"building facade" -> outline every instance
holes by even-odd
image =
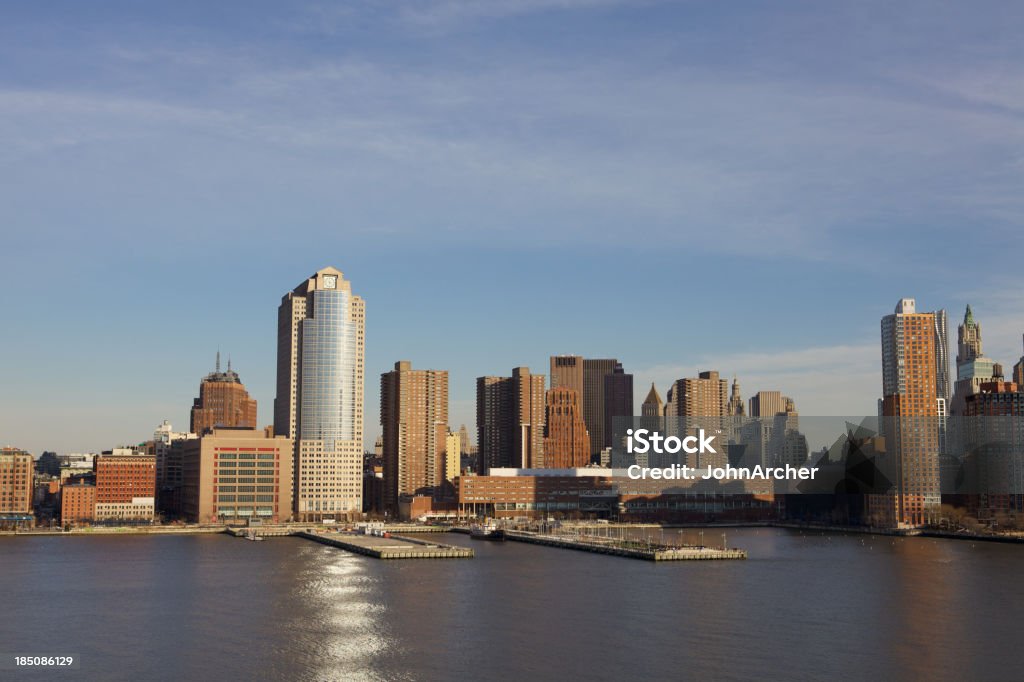
[[[526,366],[513,369],[512,377],[478,377],[477,382],[478,471],[485,472],[494,467],[544,467],[544,453],[543,446],[545,411],[545,376],[532,374]]]
[[[80,482],[64,484],[61,490],[61,524],[65,526],[92,523],[95,517],[96,495],[96,487],[94,483]]]
[[[11,447],[4,447],[0,452],[0,527],[15,526],[31,524],[33,520],[33,512],[32,501],[34,484],[33,479],[35,469],[33,456],[22,450]]]
[[[614,437],[614,421],[616,417],[632,417],[634,413],[633,386],[633,375],[625,373],[621,363],[616,363],[612,372],[604,376],[604,400],[603,439],[602,448],[612,448]]]
[[[293,516],[293,442],[285,436],[274,436],[264,430],[217,427],[197,440],[184,441],[182,503],[182,513],[188,521],[202,523],[239,523],[254,519],[275,523],[289,521]]]
[[[433,495],[446,479],[446,457],[448,426],[448,372],[444,370],[415,370],[408,361],[395,362],[394,369],[381,375],[380,392],[380,418],[383,436],[384,508],[396,511],[400,496]]]
[[[365,304],[339,270],[330,267],[320,270],[283,297],[278,312],[277,391],[274,406],[274,432],[295,442],[294,496],[295,514],[299,520],[312,521],[345,517],[361,513],[363,437],[364,343]]]
[[[132,452],[115,450],[110,454],[100,454],[95,460],[96,499],[94,521],[114,523],[142,523],[151,522],[155,515],[156,475],[156,457],[149,455],[139,455]]]
[[[576,391],[563,387],[548,389],[546,396],[546,420],[544,446],[544,468],[570,468],[583,467],[590,463],[591,455],[590,437],[582,416],[579,396]]]

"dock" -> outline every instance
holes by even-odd
[[[473,549],[401,536],[392,535],[388,537],[342,533],[317,533],[305,531],[290,532],[291,535],[378,559],[430,559],[453,558],[471,558],[475,555]]]
[[[711,560],[746,559],[748,554],[745,550],[733,548],[719,548],[688,546],[677,547],[634,541],[627,541],[590,537],[585,539],[520,531],[505,530],[505,537],[510,540],[560,548],[653,561],[678,561]]]

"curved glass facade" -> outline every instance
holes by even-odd
[[[326,448],[332,448],[337,440],[351,441],[361,437],[356,432],[357,331],[349,316],[351,292],[346,290],[317,290],[312,293],[312,308],[308,317],[301,321],[301,343],[299,437],[304,440],[321,440]]]

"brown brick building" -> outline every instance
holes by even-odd
[[[189,521],[202,523],[241,522],[253,517],[274,523],[287,521],[292,517],[293,483],[293,441],[283,436],[271,436],[267,431],[241,428],[216,428],[199,439],[184,441],[183,463],[182,512]]]
[[[492,467],[540,467],[544,466],[545,376],[532,374],[526,366],[513,369],[512,377],[478,377],[477,384],[478,471],[485,472]]]
[[[255,428],[257,420],[257,401],[249,396],[237,373],[233,371],[229,360],[226,372],[220,372],[220,355],[218,352],[215,371],[204,378],[200,385],[200,395],[194,401],[191,413],[190,429],[192,433],[200,435],[218,426]]]
[[[33,457],[28,453],[16,448],[6,447],[0,450],[0,526],[11,523],[20,524],[30,520],[33,511],[32,506],[34,463]]]
[[[111,522],[115,521],[138,522],[151,521],[155,514],[156,468],[156,459],[153,455],[119,454],[115,449],[114,454],[102,454],[95,458],[96,488],[95,520]]]
[[[79,482],[63,485],[61,492],[61,524],[65,526],[92,522],[95,516],[96,494],[96,486],[90,483]]]
[[[546,420],[544,446],[544,467],[549,468],[570,468],[586,466],[590,461],[591,454],[590,437],[583,419],[579,393],[572,389],[558,386],[547,391],[546,398]]]
[[[433,495],[438,492],[446,479],[445,458],[448,427],[448,372],[444,370],[413,370],[409,361],[395,362],[394,369],[381,375],[380,418],[383,432],[384,509],[396,510],[399,497],[415,495]],[[457,463],[460,455],[456,451],[453,455]]]
[[[873,523],[880,525],[921,526],[937,513],[941,500],[939,465],[939,410],[937,345],[938,341],[936,313],[917,313],[915,299],[902,299],[893,314],[883,317],[881,324],[883,379],[882,410],[887,447],[894,461],[899,463],[895,494],[886,496],[870,495],[867,500],[869,515]]]

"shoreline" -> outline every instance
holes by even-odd
[[[979,541],[1009,544],[1024,544],[1024,535],[1001,535],[962,533],[923,529],[887,529],[853,526],[833,526],[818,524],[805,524],[782,522],[756,522],[732,522],[697,524],[664,524],[648,523],[626,524],[597,524],[590,522],[564,523],[568,526],[633,529],[715,529],[726,528],[745,529],[774,528],[786,530],[857,535],[871,535],[895,537],[917,537],[938,539]],[[159,526],[127,527],[92,527],[68,531],[58,530],[0,531],[0,537],[78,537],[124,535],[186,535],[233,534],[240,528],[229,526]],[[449,527],[430,525],[414,529],[408,524],[396,524],[395,530],[407,533],[432,533],[452,531]],[[286,528],[297,531],[309,529],[309,524],[295,524],[258,528],[256,531]]]

